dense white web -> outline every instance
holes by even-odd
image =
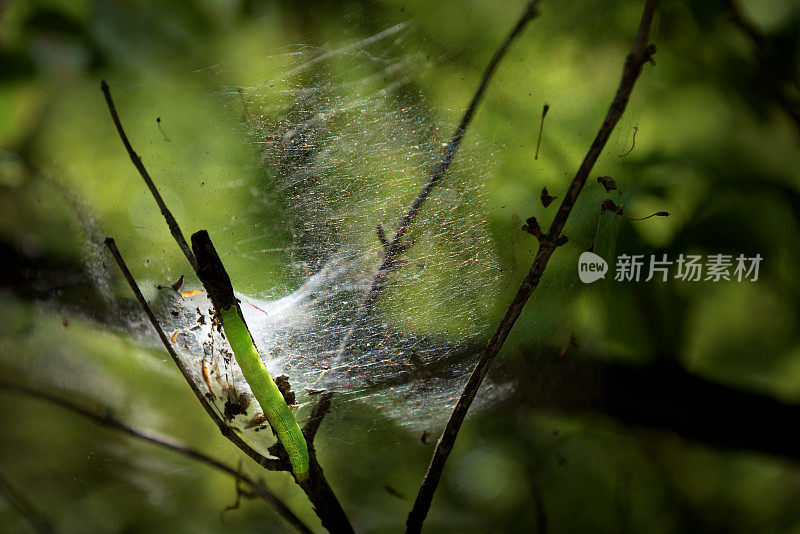
[[[365,40],[324,51],[312,49],[290,54],[294,64],[280,75],[246,88],[228,89],[231,109],[243,116],[260,163],[260,183],[235,185],[248,188],[252,198],[246,216],[232,219],[231,227],[255,221],[248,236],[235,243],[234,252],[258,264],[261,256],[281,254],[297,288],[281,297],[238,294],[246,319],[265,364],[273,378],[286,374],[301,404],[308,403],[319,390],[338,391],[340,399],[366,402],[380,414],[414,430],[434,428],[442,423],[453,406],[485,340],[489,305],[497,288],[500,270],[485,219],[480,163],[471,158],[469,146],[462,148],[449,172],[422,208],[407,237],[414,243],[381,291],[376,307],[357,330],[344,353],[337,350],[363,300],[383,251],[377,225],[391,238],[397,224],[441,157],[454,125],[442,126],[416,86],[415,75],[422,59],[402,53],[403,26],[395,26]],[[199,386],[230,421],[246,435],[266,428],[224,338],[213,326],[206,294],[187,296],[163,289],[152,300],[163,326]],[[488,383],[479,396],[479,405],[493,401],[506,387]],[[277,235],[285,245],[273,247]],[[253,277],[264,275],[254,266]]]

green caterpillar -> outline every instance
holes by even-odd
[[[309,457],[307,444],[297,422],[274,381],[272,380],[258,354],[249,332],[235,305],[225,309],[219,310],[226,336],[244,377],[261,407],[269,423],[288,454],[294,473],[298,480],[306,480],[309,473]]]

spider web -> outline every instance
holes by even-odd
[[[378,226],[389,236],[441,157],[453,126],[440,124],[415,83],[424,58],[403,54],[404,25],[397,25],[369,38],[329,50],[305,49],[265,60],[292,60],[286,71],[251,86],[219,89],[233,113],[241,114],[258,161],[260,178],[257,184],[233,182],[231,188],[247,187],[251,198],[246,215],[210,232],[247,235],[234,243],[232,252],[252,264],[252,278],[262,277],[265,259],[281,256],[291,287],[286,291],[278,284],[264,294],[238,294],[245,318],[271,377],[288,376],[300,404],[309,404],[317,391],[333,391],[349,401],[368,403],[377,413],[413,430],[428,429],[441,425],[451,410],[486,338],[490,302],[498,287],[500,269],[484,215],[484,196],[480,182],[481,163],[470,157],[469,146],[463,147],[452,167],[420,211],[407,237],[414,243],[381,292],[376,307],[356,331],[346,351],[337,351],[363,300],[383,253]],[[222,414],[254,444],[264,440],[254,434],[267,428],[223,335],[214,327],[209,303],[204,293],[192,295],[184,291],[198,287],[187,282],[182,294],[164,289],[153,296],[151,304],[196,383]],[[477,405],[485,405],[502,396],[511,386],[485,383]],[[141,331],[143,325],[136,319],[130,328]]]

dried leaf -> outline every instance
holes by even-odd
[[[196,290],[190,290],[181,292],[182,297],[186,298],[194,296],[203,293],[203,290],[199,289],[194,289]]]
[[[274,379],[274,381],[288,406],[292,406],[297,404],[295,393],[292,391],[288,376],[284,375],[280,375]]]
[[[214,393],[211,385],[209,372],[207,363],[205,359],[203,359],[201,368],[202,372],[202,376],[207,387],[208,391],[207,395],[213,400],[216,400],[216,396]]]
[[[607,193],[613,190],[618,190],[617,186],[614,180],[609,176],[600,176],[597,178],[597,182],[603,185]]]
[[[541,201],[544,207],[547,208],[554,200],[558,198],[557,196],[553,196],[549,195],[547,188],[548,187],[544,187],[542,190],[541,195]]]
[[[184,280],[184,275],[181,275],[176,281],[172,283],[168,286],[164,286],[160,285],[156,286],[157,290],[160,290],[169,288],[177,292],[182,287]]]
[[[611,199],[604,199],[601,203],[601,214],[605,213],[605,211],[609,211],[615,213],[619,215],[623,215],[623,211],[624,205],[617,206]]]

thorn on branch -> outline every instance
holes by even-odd
[[[645,51],[645,58],[644,62],[646,63],[648,62],[653,64],[654,65],[656,64],[653,58],[657,50],[656,51],[656,46],[654,44],[650,43],[647,47]]]
[[[543,236],[541,229],[536,217],[529,217],[526,221],[524,225],[522,226],[522,230],[533,235],[539,239],[541,239]]]
[[[547,235],[542,232],[536,217],[529,217],[526,221],[525,225],[522,226],[522,230],[535,236],[539,241],[541,246],[551,244],[553,248],[561,246],[568,242],[567,236],[562,235],[555,239],[552,239]]]

